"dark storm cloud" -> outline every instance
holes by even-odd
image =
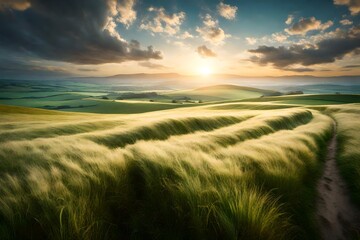
[[[76,70],[86,72],[94,72],[99,71],[97,69],[93,69],[83,68],[79,68]]]
[[[30,7],[30,4],[28,0],[0,0],[0,10],[9,9],[24,10]]]
[[[46,59],[82,64],[97,64],[135,60],[162,59],[161,52],[153,50],[151,46],[146,49],[141,48],[140,43],[134,40],[127,42],[121,38],[119,34],[115,31],[115,23],[112,17],[112,13],[111,4],[114,0],[40,0],[18,1],[20,5],[3,4],[9,2],[6,0],[0,0],[1,5],[0,12],[0,48],[29,55],[34,55]],[[29,8],[21,8],[21,3],[28,3]]]
[[[347,65],[342,68],[349,69],[356,68],[360,68],[360,64],[356,64],[358,65]]]
[[[314,69],[310,68],[282,68],[282,70],[294,72],[311,72],[315,71]]]
[[[343,58],[346,54],[355,53],[360,49],[360,26],[352,28],[346,32],[341,32],[330,38],[324,39],[313,45],[306,44],[300,45],[292,45],[289,47],[279,46],[281,47],[265,46],[260,46],[256,49],[250,50],[248,51],[257,55],[252,57],[251,56],[250,60],[261,65],[271,64],[278,68],[282,69],[295,64],[299,64],[305,66],[309,66],[317,64],[330,63]]]
[[[323,25],[319,19],[318,21],[315,17],[311,17],[309,18],[303,18],[301,19],[290,27],[290,28],[284,30],[291,35],[303,35],[310,31],[317,30],[324,30],[332,26],[333,24],[332,20],[325,23]]]
[[[56,66],[45,66],[41,64],[32,63],[29,59],[25,59],[21,60],[17,59],[6,59],[0,58],[0,79],[11,78],[36,79],[45,77],[46,78],[67,77],[73,75],[64,68]]]

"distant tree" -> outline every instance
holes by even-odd
[[[121,97],[118,97],[115,99],[120,100],[125,100]]]
[[[106,100],[110,99],[106,96],[102,96],[102,99]]]
[[[154,100],[152,99],[149,100],[150,102],[154,102]]]
[[[304,94],[303,91],[298,90],[294,91],[286,92],[285,95],[297,95]]]
[[[158,97],[158,94],[155,92],[144,92],[136,93],[132,92],[128,92],[126,93],[122,93],[120,97],[121,97],[125,99],[142,98],[154,98]]]
[[[174,99],[170,102],[175,103],[179,102],[178,101]]]
[[[199,103],[203,103],[203,101],[201,99],[197,102]]]

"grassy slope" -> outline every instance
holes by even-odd
[[[360,114],[360,104],[354,104],[352,105],[331,107],[326,110],[336,120],[338,127],[339,153],[338,151],[338,163],[340,170],[350,189],[351,194],[354,200],[359,207],[360,205],[360,148],[359,150],[360,142],[360,126],[359,122]]]
[[[147,112],[152,111],[156,111],[176,108],[183,107],[188,107],[192,105],[184,104],[173,104],[157,102],[152,103],[148,102],[135,102],[119,101],[103,100],[91,98],[87,98],[78,94],[76,98],[69,98],[74,94],[67,94],[53,97],[36,99],[23,99],[1,100],[0,103],[10,105],[31,107],[38,108],[45,108],[64,111],[77,112],[102,113],[103,114],[130,114]]]
[[[302,108],[270,110],[273,104],[266,104],[267,111],[250,109],[255,106],[248,104],[249,108],[231,103],[132,115],[132,116],[67,113],[12,107],[0,106],[1,116],[0,130],[2,135],[0,146],[0,196],[0,234],[2,239],[13,238],[29,239],[33,238],[70,239],[154,238],[161,239],[287,239],[291,236],[300,239],[316,238],[312,217],[314,198],[313,186],[321,165],[319,160],[323,147],[331,132],[331,119],[315,111],[309,111]]]
[[[255,88],[248,87],[244,87],[233,85],[217,85],[215,86],[200,88],[192,90],[178,91],[171,93],[165,95],[173,97],[182,97],[186,96],[192,98],[190,99],[198,100],[200,99],[204,101],[216,101],[230,99],[235,99],[256,98],[265,95],[277,93],[275,91],[259,89]]]
[[[164,110],[185,107],[189,107],[192,105],[186,105],[174,104],[155,102],[154,103],[148,102],[137,102],[117,101],[99,100],[95,100],[87,99],[87,101],[91,106],[85,108],[81,108],[65,109],[65,111],[86,112],[96,113],[115,114],[127,114],[142,113],[147,112]]]
[[[356,102],[360,102],[360,95],[306,95],[292,96],[270,97],[258,98],[262,95],[270,95],[275,93],[274,91],[233,85],[220,85],[184,91],[178,91],[171,93],[166,93],[167,96],[160,96],[150,103],[148,99],[136,99],[141,101],[123,101],[101,100],[98,98],[88,97],[92,94],[102,94],[87,92],[93,90],[98,90],[99,87],[83,85],[85,84],[70,86],[34,86],[22,83],[15,86],[9,85],[0,90],[0,104],[41,108],[73,112],[84,112],[108,114],[112,113],[117,114],[132,114],[186,107],[195,107],[200,104],[170,104],[172,98],[188,96],[194,100],[202,99],[207,104],[211,101],[236,101],[237,105],[237,109],[248,108],[237,101],[242,98],[244,102],[270,102],[277,103],[277,108],[286,108],[288,104],[299,105],[338,104]],[[83,91],[79,93],[69,91],[70,87]],[[276,106],[271,106],[259,105],[261,110],[262,107],[271,109]],[[252,103],[255,109],[257,107]],[[234,105],[229,108],[236,107]]]
[[[272,97],[267,97],[255,99],[246,99],[242,101],[247,102],[273,102],[285,104],[311,105],[322,105],[337,104],[356,103],[360,103],[360,94],[344,94],[340,95],[332,94],[305,94],[303,95],[282,96]]]

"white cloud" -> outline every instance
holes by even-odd
[[[197,27],[196,31],[197,31],[204,40],[211,43],[216,45],[221,44],[223,44],[225,39],[231,36],[231,35],[225,33],[223,29],[219,27],[219,25],[218,21],[214,19],[208,14],[203,18],[203,26],[201,27]]]
[[[332,23],[334,22],[330,20],[320,25],[319,30],[323,30],[322,31],[327,29],[331,27],[331,25],[332,27],[334,23]]]
[[[237,10],[238,8],[237,6],[233,6],[226,4],[225,4],[222,2],[220,2],[217,6],[217,10],[220,15],[221,16],[229,20],[231,20],[235,19]]]
[[[104,30],[107,30],[111,36],[115,37],[116,38],[121,41],[124,41],[125,43],[125,40],[121,38],[120,34],[116,31],[116,28],[117,24],[115,22],[113,17],[108,17],[108,19],[107,23],[104,27]]]
[[[281,33],[273,33],[272,36],[273,39],[278,42],[283,42],[287,40],[288,36],[285,35]]]
[[[180,29],[180,27],[186,16],[184,12],[180,12],[172,14],[168,14],[166,13],[164,8],[158,8],[150,7],[148,10],[149,12],[154,13],[154,16],[150,19],[143,20],[140,26],[140,30],[141,29],[147,30],[153,33],[166,33],[169,35],[175,35]]]
[[[356,15],[360,13],[360,0],[334,0],[334,4],[337,5],[344,5],[348,6],[349,9],[352,15]]]
[[[117,19],[117,21],[125,25],[127,29],[136,19],[137,18],[137,14],[135,10],[134,9],[135,4],[135,0],[123,0],[119,2],[117,6],[117,10],[119,14],[119,16]]]
[[[343,25],[351,25],[354,23],[352,21],[347,19],[344,19],[339,22]]]
[[[309,17],[311,18],[302,18],[297,22],[295,23],[290,27],[284,30],[289,34],[292,35],[306,35],[307,32],[315,30],[325,30],[333,25],[333,23],[332,21],[328,21],[322,24],[320,20],[318,20],[314,17]]]
[[[294,18],[294,16],[292,15],[288,15],[288,17],[286,21],[284,22],[288,25],[289,25],[293,22]]]
[[[206,14],[204,18],[203,16],[203,24],[207,27],[214,27],[218,25],[218,21],[214,19],[208,14]]]
[[[179,41],[170,42],[176,46],[181,47],[186,47],[186,44],[182,43],[184,42]]]
[[[190,33],[187,31],[186,30],[183,34],[179,35],[179,37],[177,38],[184,39],[194,38],[194,36]]]
[[[252,45],[256,44],[257,40],[256,38],[251,37],[247,37],[245,38],[248,44]]]

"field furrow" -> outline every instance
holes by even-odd
[[[211,117],[193,116],[189,113],[181,118],[164,118],[168,113],[162,113],[158,120],[154,114],[140,116],[130,129],[118,126],[110,130],[100,128],[77,134],[58,134],[44,138],[40,137],[27,140],[13,139],[0,143],[0,196],[0,231],[5,238],[15,238],[27,239],[33,236],[56,239],[92,239],[121,237],[126,238],[168,239],[177,236],[181,239],[193,238],[220,239],[287,239],[292,235],[300,239],[317,237],[313,220],[314,186],[321,163],[322,149],[331,134],[331,119],[317,112],[304,109],[284,109],[275,111],[230,111],[226,114]],[[121,123],[121,116],[113,120]]]

